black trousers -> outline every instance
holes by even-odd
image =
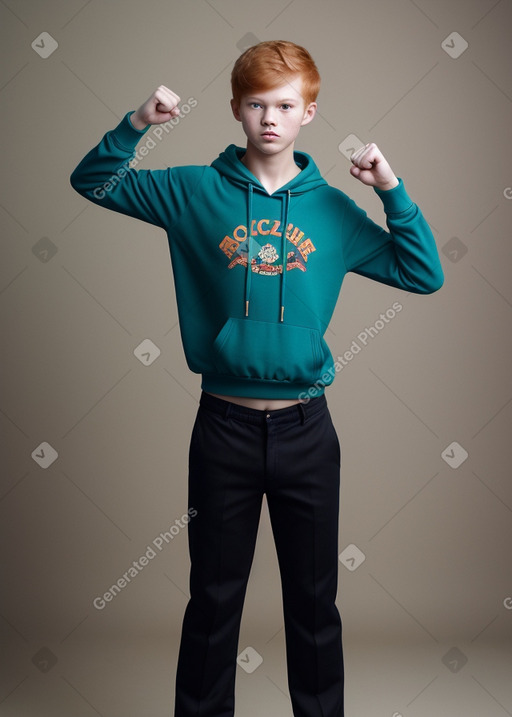
[[[202,393],[191,438],[189,458],[189,508],[198,511],[187,525],[191,564],[190,599],[185,610],[176,677],[175,717],[233,717],[236,664],[242,610],[255,547],[263,494],[265,492],[277,554],[282,586],[288,682],[294,717],[343,717],[344,675],[341,620],[337,605],[339,492],[341,452],[324,394],[302,404],[271,411],[258,411]]]

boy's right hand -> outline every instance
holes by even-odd
[[[146,102],[130,115],[130,120],[134,127],[140,130],[145,129],[148,124],[161,124],[167,122],[173,117],[180,115],[180,111],[177,106],[180,101],[180,97],[164,85],[160,85]]]

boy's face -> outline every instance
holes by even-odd
[[[302,126],[309,123],[315,115],[317,106],[314,101],[306,107],[302,93],[302,78],[298,75],[278,87],[264,92],[257,92],[243,97],[239,104],[231,99],[231,105],[234,117],[241,122],[249,144],[255,149],[265,155],[277,155],[293,144]]]

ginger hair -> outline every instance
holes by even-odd
[[[291,81],[298,73],[303,79],[302,93],[306,107],[316,100],[320,87],[320,76],[317,68],[309,52],[304,48],[290,41],[279,40],[261,42],[249,48],[241,54],[234,64],[231,75],[231,87],[234,101],[239,104],[244,95],[271,90],[287,81]]]

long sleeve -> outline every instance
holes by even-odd
[[[371,220],[364,211],[348,197],[342,226],[344,259],[347,270],[397,288],[420,294],[430,294],[440,289],[444,282],[444,275],[433,235],[420,209],[409,197],[404,187],[402,179],[398,178],[399,184],[390,190],[373,189],[381,199],[386,216],[387,231]]]
[[[136,146],[151,127],[139,131],[129,121],[129,111],[117,126],[105,134],[99,143],[87,153],[70,176],[70,183],[77,192],[95,204],[167,229],[176,221],[190,200],[203,175],[204,166],[191,166],[171,168],[160,170],[137,170],[129,165],[136,155]],[[149,136],[139,153],[143,156],[156,145],[155,139]]]

